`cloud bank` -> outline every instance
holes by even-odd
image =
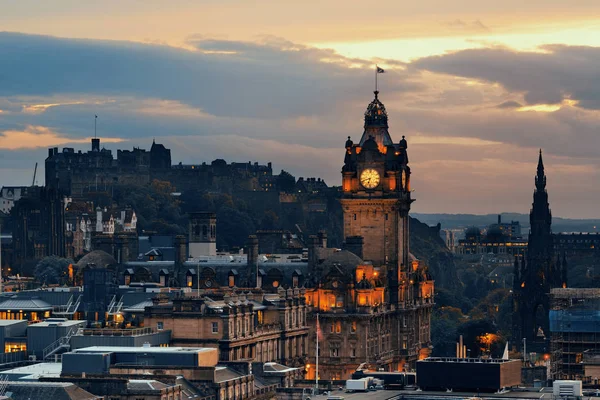
[[[233,161],[273,161],[275,168],[285,169],[299,176],[322,176],[331,185],[339,184],[344,140],[350,134],[356,141],[362,133],[362,115],[373,94],[373,61],[347,58],[327,49],[318,49],[268,36],[254,42],[246,42],[191,36],[185,49],[159,45],[111,41],[65,39],[0,32],[0,169],[16,171],[0,184],[27,184],[29,165],[44,158],[45,147],[58,145],[85,148],[94,128],[94,115],[98,115],[98,134],[108,148],[149,147],[152,137],[172,148],[174,162],[199,162],[222,158]],[[415,209],[421,212],[473,212],[528,211],[538,147],[544,147],[549,173],[549,189],[556,216],[596,216],[594,198],[600,191],[585,184],[598,178],[600,83],[597,67],[600,49],[591,47],[547,46],[540,52],[517,52],[502,48],[467,50],[417,60],[409,64],[391,60],[377,60],[387,71],[379,77],[381,95],[390,115],[390,130],[395,141],[407,134],[417,191]],[[573,210],[574,199],[582,203]]]

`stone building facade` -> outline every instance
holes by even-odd
[[[307,308],[302,290],[296,289],[279,289],[274,293],[267,293],[257,289],[202,291],[202,297],[175,298],[171,304],[159,304],[146,308],[144,315],[144,326],[172,331],[172,345],[190,347],[213,347],[219,349],[219,360],[226,361],[278,362],[289,366],[303,366],[308,347]]]

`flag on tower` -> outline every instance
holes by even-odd
[[[385,73],[385,70],[381,68],[378,66],[376,66],[377,72],[378,73]]]

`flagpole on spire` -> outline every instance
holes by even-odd
[[[383,73],[386,71],[382,68],[380,68],[376,63],[375,74],[375,92],[377,95],[378,91],[378,79],[377,75],[381,73]]]
[[[95,116],[94,132],[95,134],[94,138],[97,138],[97,120],[98,116],[96,115]]]

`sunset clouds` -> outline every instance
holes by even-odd
[[[187,2],[144,2],[144,7],[109,1],[102,5],[58,0],[52,8],[25,8],[27,1],[11,7],[0,18],[6,29],[24,33],[0,33],[0,169],[15,172],[1,177],[0,184],[27,184],[30,164],[44,160],[46,146],[69,146],[87,151],[94,127],[94,115],[98,115],[98,134],[107,148],[149,147],[153,138],[171,148],[174,162],[197,163],[222,158],[232,161],[272,161],[277,172],[282,168],[298,176],[321,176],[331,185],[339,184],[344,142],[349,135],[357,141],[362,133],[363,112],[372,98],[375,62],[385,67],[387,73],[379,77],[380,96],[390,114],[390,131],[395,142],[407,135],[418,212],[528,212],[539,147],[544,148],[551,204],[555,215],[569,217],[597,217],[596,202],[600,189],[590,183],[600,179],[600,54],[600,28],[588,17],[599,10],[596,1],[581,1],[571,6],[562,1],[508,1],[492,5],[472,0],[457,2],[434,0],[415,3],[384,1],[376,3],[339,1],[275,2],[209,2],[201,5]]]

